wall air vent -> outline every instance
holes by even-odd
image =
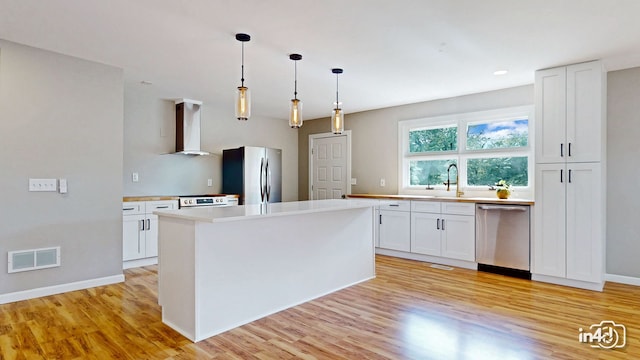
[[[35,270],[60,266],[60,247],[51,247],[49,248],[43,248],[8,252],[8,273],[20,272],[25,271]]]

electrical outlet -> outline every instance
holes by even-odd
[[[132,182],[138,182],[139,180],[139,174],[137,172],[133,172],[132,175]]]
[[[213,182],[212,183],[212,179],[208,179],[207,182],[207,186],[210,187],[211,187]]]
[[[381,178],[379,184],[380,182],[380,187],[385,187],[386,183],[385,179],[383,178]]]

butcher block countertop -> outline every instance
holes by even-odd
[[[525,199],[499,199],[496,197],[460,197],[458,198],[454,196],[434,196],[412,195],[396,195],[374,194],[351,194],[346,196],[351,199],[368,199],[391,200],[410,200],[433,201],[465,202],[470,203],[489,203],[494,204],[517,205],[534,205],[534,201]]]
[[[123,197],[123,202],[146,201],[151,201],[174,200],[179,200],[179,196],[125,196],[127,197]],[[238,197],[238,195],[214,194],[207,194],[202,196],[227,196]]]
[[[123,202],[147,201],[152,201],[171,200],[177,200],[180,198],[177,196],[129,196],[127,197],[123,197]]]

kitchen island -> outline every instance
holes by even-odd
[[[158,301],[162,308],[162,321],[191,340],[196,342],[271,314],[375,277],[374,238],[374,209],[370,204],[355,200],[321,200],[226,207],[196,208],[155,212],[159,217]]]

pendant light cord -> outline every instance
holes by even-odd
[[[338,95],[339,89],[339,85],[338,80],[339,74],[336,73],[336,110],[339,109],[339,99]]]
[[[297,61],[294,61],[294,99],[297,100]]]
[[[241,45],[242,52],[241,50],[242,56],[241,54],[242,59],[241,66],[241,86],[244,87],[244,42],[242,42],[242,47]]]

